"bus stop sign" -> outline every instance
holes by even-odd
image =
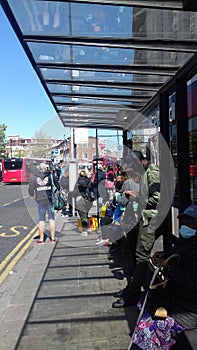
[[[60,150],[56,149],[53,151],[54,155],[59,155],[59,151]]]

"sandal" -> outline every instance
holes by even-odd
[[[39,240],[38,239],[37,244],[44,244],[44,241]]]
[[[57,241],[56,237],[55,239],[51,239],[51,243],[56,243]]]

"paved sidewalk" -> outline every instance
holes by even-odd
[[[34,243],[24,258],[16,265],[13,275],[10,275],[0,289],[1,301],[0,314],[1,318],[0,325],[0,350],[50,350],[55,348],[59,350],[127,350],[130,339],[129,334],[129,324],[128,319],[132,312],[131,308],[121,309],[114,309],[110,306],[114,300],[113,293],[125,286],[125,281],[115,280],[108,266],[107,253],[108,247],[99,247],[95,245],[97,234],[92,232],[88,237],[79,236],[76,219],[61,218],[58,212],[57,217],[58,226],[57,231],[58,242],[54,245],[47,239],[46,244],[38,246]],[[9,288],[12,281],[12,289]]]

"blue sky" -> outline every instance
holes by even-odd
[[[0,5],[0,79],[1,83],[0,104],[0,124],[6,124],[7,126],[6,136],[19,134],[22,137],[32,137],[35,133],[38,130],[49,121],[57,118],[56,113],[28,59],[10,24]]]

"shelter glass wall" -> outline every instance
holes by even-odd
[[[191,201],[195,204],[197,204],[197,74],[188,82],[187,86],[188,90],[188,120],[189,142],[189,154],[190,174],[190,185]]]

